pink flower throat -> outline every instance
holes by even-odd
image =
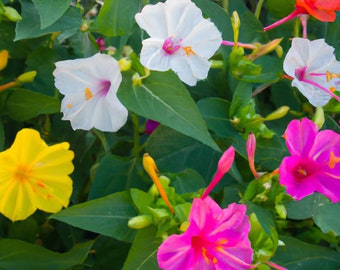
[[[181,43],[181,39],[180,38],[179,42],[174,41],[173,37],[168,37],[164,42],[162,48],[165,52],[165,53],[170,55],[173,54],[181,48],[180,41]]]

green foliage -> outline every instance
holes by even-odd
[[[93,241],[75,245],[73,249],[62,254],[49,251],[41,247],[18,240],[10,239],[2,239],[0,242],[0,268],[8,270],[34,269],[41,270],[45,269],[60,270],[68,269],[74,266],[82,264],[85,260],[90,249],[93,243]]]
[[[315,117],[317,111],[284,75],[283,62],[293,37],[301,35],[300,19],[295,19],[264,33],[263,28],[294,11],[295,0],[266,0],[258,11],[262,1],[244,0],[192,0],[202,11],[203,15],[216,25],[225,41],[239,42],[238,46],[221,46],[211,58],[211,66],[207,79],[199,81],[196,86],[188,86],[171,70],[163,72],[145,69],[140,60],[141,43],[149,35],[136,24],[135,15],[147,4],[156,4],[164,0],[106,0],[101,4],[93,0],[8,0],[0,2],[0,51],[9,50],[8,62],[0,72],[0,150],[4,151],[9,148],[19,130],[26,127],[37,129],[48,145],[67,141],[74,154],[73,190],[69,207],[53,214],[38,211],[25,220],[12,222],[0,214],[0,269],[8,270],[33,269],[69,270],[94,269],[113,270],[158,269],[157,254],[158,247],[168,236],[185,231],[193,199],[199,197],[216,173],[222,151],[233,145],[237,154],[231,168],[209,195],[224,209],[231,203],[245,203],[251,227],[249,238],[254,251],[253,266],[260,270],[270,270],[270,261],[290,270],[317,269],[339,269],[340,234],[339,217],[340,203],[333,203],[321,194],[315,193],[298,201],[292,199],[280,183],[278,169],[284,157],[290,155],[282,137],[290,120]],[[69,121],[62,121],[61,102],[63,97],[55,87],[53,72],[57,61],[90,57],[99,51],[98,38],[103,38],[105,45],[101,52],[110,55],[117,60],[124,59],[131,62],[131,69],[122,71],[123,78],[117,93],[119,99],[129,112],[127,123],[116,133],[95,130],[73,130]],[[334,48],[338,61],[340,56],[340,15],[338,11],[336,22],[325,23],[310,17],[308,21],[308,39],[323,39]],[[148,153],[155,161],[161,184],[175,211],[173,215],[143,168],[143,153]],[[340,132],[340,104],[332,98],[328,104],[318,109],[324,122],[322,128]],[[259,177],[255,179],[250,170],[246,144],[249,133],[256,135],[255,167]],[[146,124],[150,119],[161,123],[151,134],[146,134]],[[238,33],[232,29],[231,17],[234,10],[240,18]],[[17,80],[27,72],[37,72],[36,76],[24,81]],[[0,185],[6,180],[1,173]]]

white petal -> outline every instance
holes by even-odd
[[[166,71],[170,68],[169,63],[169,58],[173,56],[174,55],[168,55],[162,50],[163,40],[151,38],[150,38],[143,41],[143,45],[142,50],[140,56],[140,60],[142,64],[146,67],[151,70]]]
[[[292,42],[292,43],[291,47],[286,55],[283,65],[283,68],[286,73],[290,76],[295,77],[295,70],[299,68],[304,67],[308,64],[307,63],[309,56],[309,41],[305,39],[299,38],[294,38]]]
[[[188,57],[188,62],[190,66],[192,72],[195,77],[200,80],[205,79],[207,78],[210,67],[210,62],[207,60],[197,55],[192,55]]]
[[[301,93],[305,96],[312,105],[316,107],[319,106],[323,106],[328,103],[329,99],[330,101],[331,96],[325,92],[309,84],[297,80],[293,80],[292,85],[298,88]]]
[[[179,77],[183,82],[191,86],[195,86],[197,82],[197,78],[194,75],[189,64],[187,57],[182,55],[176,54],[170,59],[170,64],[172,69]]]
[[[135,15],[135,19],[138,25],[147,32],[150,37],[157,38],[165,39],[169,37],[168,31],[167,18],[167,13],[165,9],[165,3],[158,3],[155,5],[147,5],[143,8],[141,12]]]
[[[189,35],[192,30],[203,18],[201,10],[190,0],[169,0],[165,2],[166,6],[166,9],[169,15],[167,18],[168,28],[169,34],[174,36],[174,37],[179,39],[184,38]]]
[[[214,55],[214,54],[221,45],[222,39],[221,33],[219,31],[213,23],[207,20],[203,20],[197,25],[196,25],[192,32],[183,40],[183,46],[191,46],[194,52],[203,57],[207,59]]]
[[[328,64],[333,62],[336,61],[334,54],[334,48],[330,46],[326,43],[324,39],[317,39],[319,40],[314,40],[310,42],[309,51],[309,57],[307,63],[307,68],[308,66],[307,72],[325,72],[325,68]]]

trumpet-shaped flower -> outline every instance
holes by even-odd
[[[114,132],[121,128],[127,121],[128,111],[121,103],[116,94],[122,79],[118,62],[113,58],[107,55],[97,53],[93,56],[88,58],[62,61],[56,62],[56,68],[53,74],[55,78],[55,84],[61,93],[65,95],[62,101],[61,109],[64,115],[62,120],[70,120],[73,129],[81,129],[88,130],[93,127],[103,131],[109,131]]]
[[[72,162],[74,155],[73,151],[69,150],[69,144],[65,142],[49,146],[42,140],[38,132],[32,129],[24,129],[19,131],[12,146],[7,150],[0,153],[0,212],[13,221],[25,219],[32,214],[38,209],[48,212],[54,213],[60,211],[62,207],[67,207],[69,203],[69,199],[72,192],[72,179],[68,176],[74,169]]]
[[[301,93],[307,98],[312,105],[317,106],[323,106],[333,97],[339,101],[340,101],[340,97],[334,94],[335,90],[339,89],[340,85],[340,75],[334,72],[339,72],[340,68],[340,62],[335,59],[334,52],[334,48],[330,46],[322,39],[311,41],[307,39],[297,38],[293,38],[292,45],[285,58],[283,65],[284,71],[293,78],[292,85],[298,88]]]
[[[329,1],[323,0],[296,0],[295,10],[287,16],[280,20],[264,28],[264,31],[266,31],[276,27],[292,19],[302,15],[310,15],[319,20],[325,22],[334,22],[336,18],[336,11],[340,11],[340,0],[333,0]]]
[[[143,41],[143,45],[141,53],[141,63],[150,70],[166,71],[172,69],[179,77],[185,83],[192,86],[198,81],[206,78],[211,64],[208,60],[214,54],[221,44],[222,41],[221,34],[213,23],[207,19],[203,18],[201,10],[190,0],[168,0],[164,3],[158,3],[155,5],[146,5],[140,13],[136,14],[135,18],[139,26],[147,32],[150,37]]]
[[[179,235],[172,235],[165,240],[158,249],[157,255],[159,267],[165,270],[200,269],[220,269],[239,270],[251,268],[252,257],[253,253],[248,236],[250,229],[250,225],[249,220],[246,214],[246,206],[234,203],[229,205],[227,209],[221,209],[209,196],[204,199],[195,198],[189,215],[189,226],[183,234]]]
[[[287,146],[291,156],[284,158],[279,168],[280,183],[286,187],[287,193],[291,195],[294,199],[299,200],[315,192],[321,193],[329,198],[333,202],[340,202],[340,135],[330,130],[326,130],[318,131],[318,126],[313,122],[305,117],[301,121],[295,120],[290,122],[284,134]]]

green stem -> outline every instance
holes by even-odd
[[[263,4],[264,4],[264,0],[259,0],[259,1],[256,7],[255,13],[255,17],[258,19],[259,19]]]
[[[300,29],[300,21],[298,18],[296,21],[295,19],[294,32],[294,37],[299,37]]]

